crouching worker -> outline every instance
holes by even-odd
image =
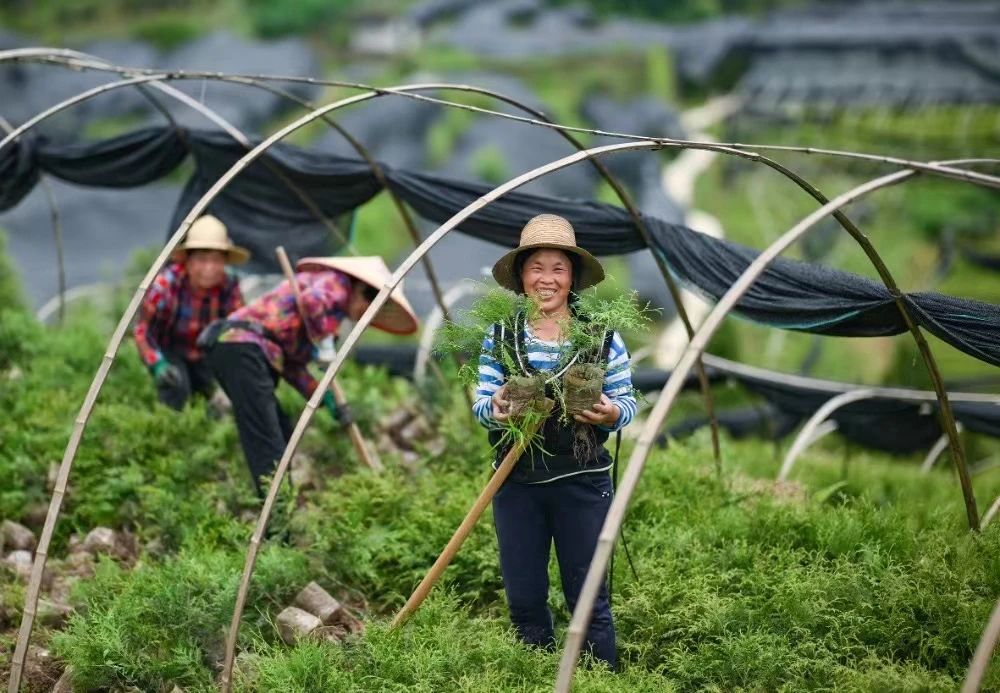
[[[196,341],[201,330],[210,323],[242,307],[243,300],[237,279],[226,271],[226,264],[241,264],[249,258],[249,252],[231,243],[224,224],[213,216],[202,216],[192,224],[183,243],[177,247],[172,262],[156,276],[141,305],[141,311],[134,330],[135,341],[142,359],[153,377],[159,400],[177,410],[182,409],[194,391],[210,397],[215,387],[211,372]]]
[[[519,247],[503,256],[493,267],[493,276],[501,286],[528,296],[538,308],[537,315],[518,314],[511,325],[496,326],[484,340],[474,412],[480,422],[490,430],[489,436],[496,449],[495,468],[506,452],[497,423],[508,420],[511,401],[505,397],[509,377],[549,373],[559,379],[571,363],[597,364],[604,377],[599,401],[562,423],[558,403],[541,428],[543,451],[533,447],[522,456],[492,501],[502,575],[512,621],[522,642],[549,649],[555,647],[552,617],[547,605],[550,546],[554,543],[564,596],[570,612],[575,608],[614,491],[609,473],[613,460],[604,446],[610,434],[628,424],[636,412],[636,402],[632,394],[630,363],[626,349],[618,333],[604,334],[600,348],[591,348],[592,353],[572,353],[569,328],[572,321],[588,319],[574,308],[575,293],[604,280],[603,267],[591,254],[576,246],[574,229],[565,218],[547,214],[532,218],[522,230]],[[600,589],[587,633],[588,650],[614,670],[617,665],[615,633],[606,583]],[[580,446],[581,437],[591,442]]]
[[[231,401],[241,444],[258,496],[266,496],[260,480],[275,470],[293,430],[292,424],[274,393],[281,376],[307,399],[312,396],[318,383],[306,368],[314,356],[313,341],[336,335],[343,318],[358,321],[391,274],[380,257],[328,257],[304,259],[297,263],[296,281],[299,287],[302,315],[288,280],[241,309],[207,328],[198,341],[206,347],[211,369]],[[394,334],[411,334],[417,330],[417,321],[401,289],[397,288],[371,324],[375,327]],[[332,393],[327,391],[322,401],[335,419],[340,419]]]

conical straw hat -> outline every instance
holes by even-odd
[[[605,276],[602,265],[593,255],[576,245],[574,229],[567,219],[553,214],[541,214],[530,219],[522,230],[518,247],[502,256],[493,267],[492,273],[498,284],[513,291],[522,291],[520,278],[515,275],[514,268],[515,260],[520,253],[536,249],[551,248],[574,254],[580,259],[580,275],[577,290],[585,289],[602,281]]]
[[[337,270],[380,291],[391,277],[391,273],[382,258],[377,256],[355,257],[304,257],[295,266],[300,271],[322,271],[328,269]],[[418,323],[413,310],[403,293],[403,286],[401,282],[390,294],[389,299],[372,322],[373,327],[395,334],[411,334],[417,331]]]

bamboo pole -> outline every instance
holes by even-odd
[[[976,693],[981,690],[981,685],[991,659],[1000,639],[1000,599],[995,606],[975,652],[965,681],[962,686],[961,693]]]
[[[277,246],[276,253],[280,264],[293,293],[296,305],[304,327],[310,341],[316,346],[317,342],[310,330],[307,320],[307,315],[302,305],[300,290],[293,269],[286,252],[282,246]],[[374,451],[370,451],[355,421],[350,421],[347,426],[350,439],[357,453],[364,463],[376,473],[384,472],[384,467],[377,455]],[[342,411],[346,411],[346,398],[338,382],[334,378],[330,384],[330,389],[333,393],[337,405]]]
[[[915,175],[914,170],[904,170],[869,181],[841,195],[804,218],[764,250],[747,268],[719,301],[702,324],[669,378],[644,426],[630,459],[626,472],[603,525],[595,552],[570,624],[555,686],[557,692],[564,693],[569,691],[597,593],[600,587],[619,529],[658,430],[669,411],[698,353],[704,349],[724,318],[774,259],[830,212],[881,188],[901,182]],[[956,458],[955,462],[961,481],[970,528],[977,529],[979,519],[975,512],[975,500],[963,458]],[[942,407],[947,407],[947,394],[935,389]]]
[[[391,627],[396,628],[406,621],[421,605],[452,560],[495,495],[512,471],[525,449],[525,445],[519,441],[506,455],[470,509],[437,559],[401,609],[392,620]],[[547,406],[545,416],[524,431],[526,440],[530,440],[547,417],[554,405],[554,401],[546,399]]]

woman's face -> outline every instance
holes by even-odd
[[[371,304],[371,300],[365,296],[367,286],[362,281],[352,281],[351,293],[346,312],[352,321],[357,322]]]
[[[569,293],[572,286],[572,263],[567,253],[553,249],[541,249],[533,252],[527,257],[522,268],[520,277],[525,294],[536,301],[544,313],[551,314],[565,311],[568,304]]]
[[[216,250],[191,250],[186,255],[185,264],[192,286],[199,290],[207,290],[222,284],[225,278],[226,253]]]

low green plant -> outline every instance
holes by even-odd
[[[82,611],[72,618],[66,631],[56,635],[52,643],[59,656],[72,664],[74,686],[85,690],[134,687],[143,690],[166,690],[174,685],[202,690],[211,688],[224,645],[225,627],[230,621],[242,564],[241,554],[197,547],[161,563],[144,564],[129,573],[110,560],[102,560],[92,581],[81,584],[77,594]],[[284,548],[266,548],[259,557],[241,634],[246,643],[254,637],[275,637],[269,620],[310,578],[303,554]]]

